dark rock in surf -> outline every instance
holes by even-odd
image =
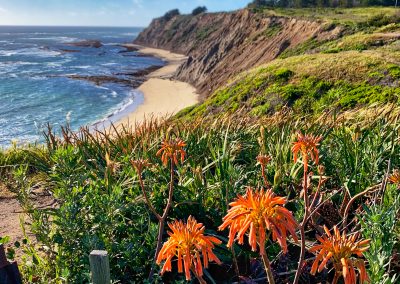
[[[95,48],[99,48],[103,46],[103,44],[98,40],[85,40],[76,42],[68,43],[66,45],[78,47],[84,47]]]

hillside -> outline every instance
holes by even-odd
[[[322,110],[327,106],[346,108],[377,102],[397,102],[399,90],[400,27],[397,23],[400,15],[394,8],[357,8],[355,9],[323,9],[319,12],[314,9],[285,9],[259,11],[241,10],[230,13],[201,14],[197,16],[180,15],[167,20],[162,17],[154,20],[150,26],[138,36],[136,43],[148,46],[167,49],[188,55],[189,59],[178,71],[175,78],[193,84],[203,96],[204,103],[195,108],[186,110],[183,114],[200,115],[236,110],[243,107],[255,115],[270,114],[286,105],[310,112]]]
[[[49,127],[44,136],[45,143],[20,147],[15,143],[11,148],[0,151],[0,235],[0,246],[5,244],[8,260],[17,259],[24,283],[91,283],[93,265],[89,255],[93,250],[105,250],[108,254],[110,278],[112,283],[267,283],[285,284],[330,283],[399,283],[400,259],[400,107],[400,28],[398,11],[390,8],[359,8],[355,9],[305,9],[243,10],[230,13],[202,14],[195,16],[181,15],[156,19],[137,39],[136,43],[186,54],[189,58],[173,76],[195,85],[203,95],[202,102],[186,109],[169,119],[151,117],[134,127],[114,128],[113,132],[94,131],[87,127],[76,131],[68,126],[61,129]],[[160,88],[160,94],[168,99],[171,94]]]
[[[206,95],[225,83],[232,76],[248,69],[273,60],[286,50],[293,48],[313,38],[320,40],[333,39],[338,37],[343,32],[341,27],[325,30],[323,25],[317,21],[306,20],[276,16],[265,16],[259,13],[253,13],[247,9],[231,13],[202,14],[195,17],[188,15],[178,16],[167,22],[162,18],[155,19],[149,27],[136,38],[136,43],[154,47],[167,49],[188,55],[189,59],[186,64],[181,67],[176,76],[179,79],[191,83],[197,87],[202,95]]]

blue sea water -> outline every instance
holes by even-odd
[[[133,109],[143,101],[143,97],[141,93],[126,86],[118,84],[107,84],[98,86],[88,81],[69,79],[67,75],[99,75],[114,76],[118,73],[128,73],[143,69],[150,66],[163,64],[162,60],[152,57],[137,57],[135,52],[120,52],[126,49],[117,45],[122,43],[131,42],[142,29],[139,28],[65,27],[24,27],[0,26],[0,146],[7,147],[13,141],[20,143],[40,141],[42,137],[42,133],[48,122],[55,128],[61,125],[69,124],[73,129],[77,129],[81,126],[90,125],[110,117],[115,120],[122,112]],[[67,44],[88,39],[94,39],[102,42],[104,46],[99,48],[79,47],[72,47]],[[63,52],[72,49],[80,52]]]

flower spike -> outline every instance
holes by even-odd
[[[292,151],[294,155],[294,162],[297,162],[299,153],[302,155],[304,165],[307,169],[308,162],[309,160],[314,161],[316,165],[317,164],[319,163],[319,152],[318,147],[320,142],[322,138],[321,136],[307,135],[303,135],[300,131],[297,135],[297,140],[294,144],[292,148]]]
[[[393,171],[392,176],[391,174],[388,178],[391,183],[397,186],[398,189],[400,189],[400,171],[397,169]]]
[[[169,141],[165,140],[162,142],[160,150],[156,153],[157,156],[161,156],[162,161],[165,166],[167,165],[169,160],[175,165],[178,165],[178,161],[180,157],[180,161],[182,164],[184,160],[186,155],[184,148],[186,144],[182,139],[178,138],[175,139]]]
[[[265,252],[266,230],[272,232],[272,239],[278,242],[284,252],[287,253],[287,246],[286,237],[290,234],[296,242],[298,240],[295,231],[298,226],[291,212],[283,206],[286,202],[285,198],[274,195],[271,189],[265,190],[253,190],[250,186],[244,196],[239,195],[235,201],[230,204],[231,208],[223,219],[223,223],[218,230],[223,230],[228,227],[230,228],[228,246],[231,247],[235,239],[235,234],[239,244],[243,244],[244,240],[244,236],[247,231],[249,232],[249,243],[253,251],[257,251],[257,242],[260,248],[260,253]]]
[[[320,243],[312,247],[309,251],[317,254],[316,258],[311,269],[311,274],[315,275],[317,271],[321,272],[329,261],[332,261],[335,271],[335,279],[337,279],[341,276],[343,276],[345,284],[356,284],[357,282],[356,270],[358,270],[360,283],[363,283],[369,280],[366,270],[364,260],[361,259],[364,253],[369,247],[370,240],[362,240],[356,241],[359,237],[359,233],[347,236],[345,232],[341,234],[336,225],[333,229],[333,235],[325,225],[324,227],[325,235],[321,236],[317,236],[317,238]]]
[[[214,237],[204,235],[205,228],[202,224],[197,222],[191,215],[186,223],[177,220],[172,223],[168,224],[171,231],[167,233],[170,236],[167,242],[165,242],[157,257],[157,264],[161,264],[162,260],[166,260],[161,271],[161,275],[166,271],[171,271],[172,267],[171,261],[173,257],[177,257],[178,271],[180,273],[185,272],[186,280],[191,280],[191,271],[197,276],[195,277],[202,279],[203,273],[203,267],[208,268],[209,261],[214,261],[219,264],[221,264],[221,262],[213,252],[215,245],[222,244],[220,240]],[[201,260],[202,257],[203,263]]]

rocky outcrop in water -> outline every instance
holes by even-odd
[[[76,42],[68,43],[66,45],[78,47],[82,47],[99,48],[103,46],[103,44],[98,40],[84,40]]]
[[[66,77],[71,79],[82,80],[88,81],[100,86],[101,85],[111,83],[125,85],[133,88],[137,88],[146,80],[146,76],[162,67],[163,66],[151,66],[144,69],[131,72],[119,73],[113,75],[107,76],[109,75],[67,75]]]
[[[175,78],[193,84],[201,94],[206,96],[219,87],[225,84],[228,80],[241,72],[271,61],[276,58],[287,49],[297,47],[312,40],[318,40],[331,39],[339,36],[343,30],[339,27],[328,28],[322,22],[305,20],[285,17],[267,16],[244,9],[230,13],[221,13],[203,14],[195,16],[187,15],[176,16],[168,20],[161,18],[153,20],[150,26],[141,33],[135,41],[136,44],[152,47],[166,49],[187,55],[189,58],[186,63],[182,65],[176,73]]]

